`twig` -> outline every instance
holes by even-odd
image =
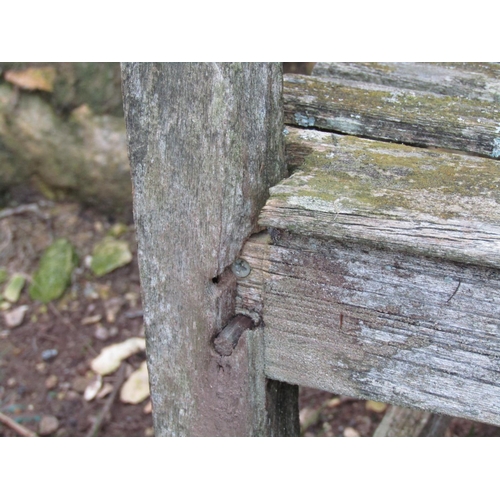
[[[96,436],[105,417],[109,412],[118,393],[120,388],[123,383],[125,379],[126,369],[126,363],[122,363],[118,371],[114,387],[99,415],[87,435],[87,437],[94,437]]]
[[[45,219],[49,218],[41,212],[37,204],[27,204],[25,205],[21,205],[17,207],[5,209],[0,211],[0,219],[1,219],[21,214],[28,212],[32,212],[39,216],[40,218]]]
[[[6,425],[15,431],[19,434],[25,437],[37,437],[37,434],[28,429],[6,415],[0,412],[0,422]]]

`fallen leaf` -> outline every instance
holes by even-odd
[[[8,328],[13,328],[19,326],[23,322],[26,312],[30,307],[26,305],[24,305],[16,308],[11,311],[4,312],[4,319],[5,323]]]
[[[0,267],[0,284],[4,283],[7,279],[8,278],[8,274],[6,268],[2,267]]]
[[[96,315],[84,317],[81,321],[81,325],[83,326],[93,324],[98,322],[102,319],[102,315],[100,314],[98,314]]]
[[[368,410],[373,411],[377,413],[381,413],[385,411],[387,408],[387,404],[385,403],[370,400],[366,402],[365,407]]]
[[[129,249],[128,243],[124,241],[119,241],[112,237],[106,237],[94,247],[90,268],[96,276],[102,276],[110,272],[131,262],[132,260],[132,255]]]
[[[7,284],[3,294],[4,299],[12,303],[17,302],[19,298],[25,283],[25,278],[20,274],[14,274]]]
[[[123,385],[120,391],[120,400],[125,403],[137,404],[146,399],[149,395],[149,384],[147,366],[146,360],[141,365],[139,369],[133,372]]]
[[[152,402],[150,399],[146,404],[143,409],[143,413],[146,414],[151,414],[152,412]]]
[[[145,350],[145,338],[133,337],[123,342],[104,347],[101,352],[91,363],[92,370],[101,375],[106,375],[115,371],[123,360],[136,353]]]
[[[45,303],[49,302],[62,296],[71,280],[71,274],[77,263],[77,258],[73,247],[69,241],[63,238],[59,238],[45,250],[40,261],[39,267],[34,276],[29,291],[30,295],[33,300],[39,300]]]
[[[52,92],[56,75],[56,69],[52,66],[47,66],[43,67],[34,67],[21,70],[9,70],[5,72],[4,79],[18,87],[28,90],[40,90],[48,92]]]
[[[108,383],[105,383],[101,390],[98,393],[96,397],[98,398],[96,399],[101,399],[103,398],[112,392],[113,388],[112,384]]]
[[[89,401],[93,400],[97,395],[99,392],[102,386],[102,376],[98,374],[86,387],[84,393],[83,398],[84,396],[84,400]]]

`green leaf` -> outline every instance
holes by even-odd
[[[92,256],[91,269],[96,276],[102,276],[110,272],[131,262],[132,256],[126,241],[119,241],[111,237],[106,237],[94,247],[94,251]]]
[[[18,274],[14,274],[7,285],[3,293],[3,298],[7,300],[12,303],[14,303],[18,301],[21,292],[23,288],[25,283],[25,279],[22,275]]]
[[[49,302],[62,296],[70,282],[72,272],[77,263],[77,257],[74,248],[68,240],[62,238],[57,240],[46,249],[40,261],[39,267],[35,274],[29,290],[30,295],[33,300],[39,300],[45,303]]]
[[[0,267],[0,284],[4,283],[7,280],[8,276],[7,270],[3,267]]]

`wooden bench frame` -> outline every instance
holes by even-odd
[[[137,228],[146,331],[148,364],[156,435],[175,436],[298,436],[298,383],[348,394],[498,423],[499,385],[491,381],[492,402],[461,402],[465,392],[458,392],[451,405],[430,386],[427,397],[420,386],[413,392],[403,386],[404,358],[395,373],[393,364],[373,365],[378,376],[371,376],[364,364],[356,377],[349,377],[339,368],[344,362],[351,372],[361,359],[355,341],[345,340],[340,357],[333,363],[331,356],[339,348],[338,337],[329,348],[324,332],[303,344],[304,325],[296,337],[281,335],[288,314],[300,322],[288,309],[299,303],[300,315],[308,308],[300,303],[300,287],[267,285],[265,299],[261,292],[269,274],[282,272],[301,283],[293,258],[299,262],[302,255],[324,255],[323,263],[302,264],[314,275],[332,260],[316,229],[308,228],[294,235],[297,219],[288,225],[272,213],[272,201],[262,213],[270,189],[288,176],[284,155],[283,112],[302,126],[333,124],[323,115],[312,119],[308,107],[311,99],[303,98],[305,108],[294,113],[283,106],[281,65],[277,63],[221,64],[122,64],[125,111],[134,194],[134,215]],[[349,309],[340,308],[338,299],[318,321],[334,322],[339,331],[354,325]],[[269,252],[280,252],[282,247],[272,245],[272,239],[288,240],[288,256],[271,273],[269,262],[278,262]],[[484,154],[494,136],[485,139],[484,130],[480,140],[469,137],[463,149]],[[366,135],[355,120],[336,120],[334,126]],[[498,280],[497,271],[487,272],[488,260],[478,262],[484,275],[479,281]],[[443,147],[457,147],[465,142],[453,132]],[[405,249],[396,239],[386,266],[391,267],[397,252]],[[409,144],[436,138],[409,137],[411,127],[404,136]],[[309,322],[327,299],[328,294],[319,298]],[[373,354],[378,359],[387,355],[388,343]],[[490,351],[495,374],[499,367],[495,348]],[[457,275],[451,262],[441,278]],[[401,342],[405,349],[417,338],[411,335]],[[302,85],[307,78],[289,79],[289,85]],[[354,384],[354,378],[370,378],[370,384]],[[293,301],[285,303],[278,298],[295,294]],[[275,227],[274,234],[261,233],[265,227]],[[448,302],[458,293],[446,289]],[[346,243],[339,242],[335,252],[342,252]],[[259,315],[259,300],[268,311]],[[430,327],[415,322],[415,330]],[[414,378],[417,386],[427,379]],[[330,268],[330,279],[339,272]]]

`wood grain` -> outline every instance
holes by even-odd
[[[282,146],[282,72],[279,63],[185,63],[142,64],[128,63],[122,66],[125,112],[134,195],[134,214],[138,237],[138,253],[143,294],[148,360],[155,432],[159,436],[215,436],[286,435],[298,433],[298,411],[294,397],[283,396],[282,391],[267,391],[262,362],[262,331],[256,329],[243,336],[231,356],[220,356],[213,348],[213,339],[234,315],[235,279],[229,268],[256,224],[259,211],[267,199],[269,188],[285,176]],[[290,413],[292,426],[272,427],[268,412],[273,412],[278,401]],[[287,388],[286,394],[297,392],[297,388]]]
[[[253,236],[244,246],[243,257],[252,267],[251,275],[238,281],[237,311],[260,316],[264,328],[265,348],[265,372],[269,378],[349,396],[386,402],[391,404],[447,414],[500,425],[500,271],[484,267],[472,266],[381,250],[362,245],[354,245],[294,234],[286,230],[273,229],[270,235]]]
[[[332,131],[375,139],[428,147],[446,148],[480,154],[493,158],[500,158],[500,87],[498,80],[476,75],[476,87],[470,72],[467,80],[458,86],[446,80],[450,72],[439,68],[419,80],[415,76],[417,72],[413,65],[413,71],[403,79],[394,72],[387,72],[384,78],[374,69],[362,79],[362,68],[358,70],[356,79],[350,80],[348,71],[338,73],[340,78],[288,75],[284,76],[284,97],[285,123],[296,126]],[[375,73],[378,77],[373,83],[369,77]],[[460,79],[460,73],[456,77],[455,81]]]
[[[296,161],[289,155],[289,160],[301,165],[299,170],[271,190],[271,196],[260,215],[261,226],[285,229],[303,234],[349,242],[363,242],[380,248],[442,258],[467,263],[500,267],[500,172],[497,161],[485,158],[431,151],[420,148],[385,143],[324,132],[287,128],[287,144],[295,151]]]

